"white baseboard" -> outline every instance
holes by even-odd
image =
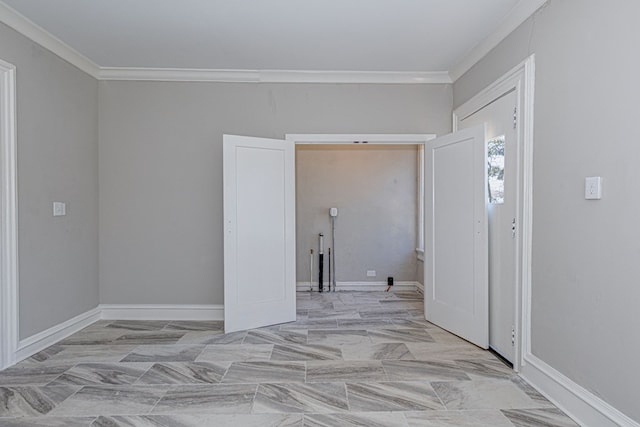
[[[102,304],[73,318],[19,341],[15,355],[15,364],[49,347],[101,319],[114,320],[224,320],[224,310],[222,305],[186,305],[132,304]]]
[[[424,285],[422,283],[416,282],[416,290],[423,295],[424,295]]]
[[[373,281],[371,282],[336,282],[337,287],[336,291],[383,291],[387,289],[387,281]],[[414,281],[402,281],[394,283],[393,290],[398,291],[416,290],[419,283]],[[297,282],[296,289],[299,292],[310,291],[310,286],[309,282]],[[312,286],[313,291],[318,291],[318,283],[313,281]],[[328,291],[328,283],[324,283],[323,289]]]
[[[100,319],[100,309],[96,307],[73,318],[19,341],[15,359],[16,363],[29,357],[39,352],[88,326]]]
[[[614,427],[640,427],[640,424],[630,418],[600,398],[576,383],[537,357],[528,353],[525,357],[526,364],[521,367],[520,375],[536,389],[578,423],[583,426]]]
[[[223,305],[202,305],[180,304],[102,304],[97,307],[101,310],[101,319],[112,320],[192,320],[196,321],[201,320],[224,320],[224,310]]]

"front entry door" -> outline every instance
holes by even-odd
[[[425,314],[427,320],[483,348],[488,348],[488,324],[487,229],[486,196],[487,188],[485,136],[484,126],[476,126],[426,142],[425,149]]]
[[[296,320],[295,245],[295,158],[294,141],[289,141],[230,135],[224,135],[223,145],[224,205],[224,312],[226,333],[277,324]]]
[[[490,347],[510,362],[514,363],[515,353],[514,341],[515,325],[516,262],[517,172],[517,135],[515,118],[517,102],[517,94],[514,90],[503,95],[489,104],[458,122],[458,130],[483,123],[486,130],[485,138],[488,146],[489,189],[488,202],[489,236],[489,339]]]

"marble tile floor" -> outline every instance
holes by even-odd
[[[0,373],[0,426],[38,426],[101,427],[130,426],[153,427],[216,426],[365,426],[442,427],[465,426],[567,427],[577,425],[491,354],[425,321],[419,292],[386,292],[298,293],[298,317],[297,322],[224,335],[222,322],[131,321],[100,321],[14,366]]]

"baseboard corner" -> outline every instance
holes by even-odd
[[[587,426],[610,427],[640,427],[639,423],[633,420],[608,403],[564,375],[533,354],[525,355],[520,374],[523,378],[554,404],[580,425]]]
[[[99,307],[95,307],[68,320],[60,323],[24,339],[19,340],[15,356],[15,364],[39,352],[90,325],[101,318],[101,313]]]

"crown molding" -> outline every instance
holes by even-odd
[[[46,49],[52,52],[64,60],[90,75],[97,78],[99,73],[99,66],[89,59],[59,39],[1,1],[0,2],[0,21]]]
[[[247,70],[201,69],[113,67],[101,67],[50,33],[4,3],[0,0],[0,21],[78,68],[99,80],[160,81],[201,82],[242,82],[265,83],[353,83],[376,84],[425,84],[452,83],[447,71],[437,72],[346,71],[286,70]]]
[[[257,71],[249,70],[220,70],[186,69],[150,68],[118,67],[101,67],[98,76],[98,80],[135,81],[168,81],[191,82],[259,82],[259,75]]]
[[[114,67],[101,67],[85,56],[65,43],[0,0],[0,21],[90,75],[100,80],[165,81],[198,82],[242,82],[265,83],[322,83],[385,84],[445,84],[454,82],[466,72],[523,22],[545,4],[547,0],[520,0],[494,32],[482,41],[463,59],[449,71],[425,72],[357,71],[284,70],[235,70]]]
[[[520,0],[513,8],[505,18],[495,30],[495,31],[475,46],[471,52],[450,70],[449,74],[452,82],[456,81],[484,57],[513,31],[545,4],[549,0]]]
[[[382,84],[435,84],[452,83],[447,71],[438,72],[404,72],[382,71],[301,71],[269,70],[260,71],[262,81],[267,82],[322,83],[359,83]]]
[[[419,72],[333,71],[295,70],[250,70],[194,69],[142,68],[116,67],[102,67],[99,72],[98,79],[104,80],[155,81],[202,82],[239,82],[262,83],[341,83],[384,84],[427,84],[452,83],[447,72]]]

